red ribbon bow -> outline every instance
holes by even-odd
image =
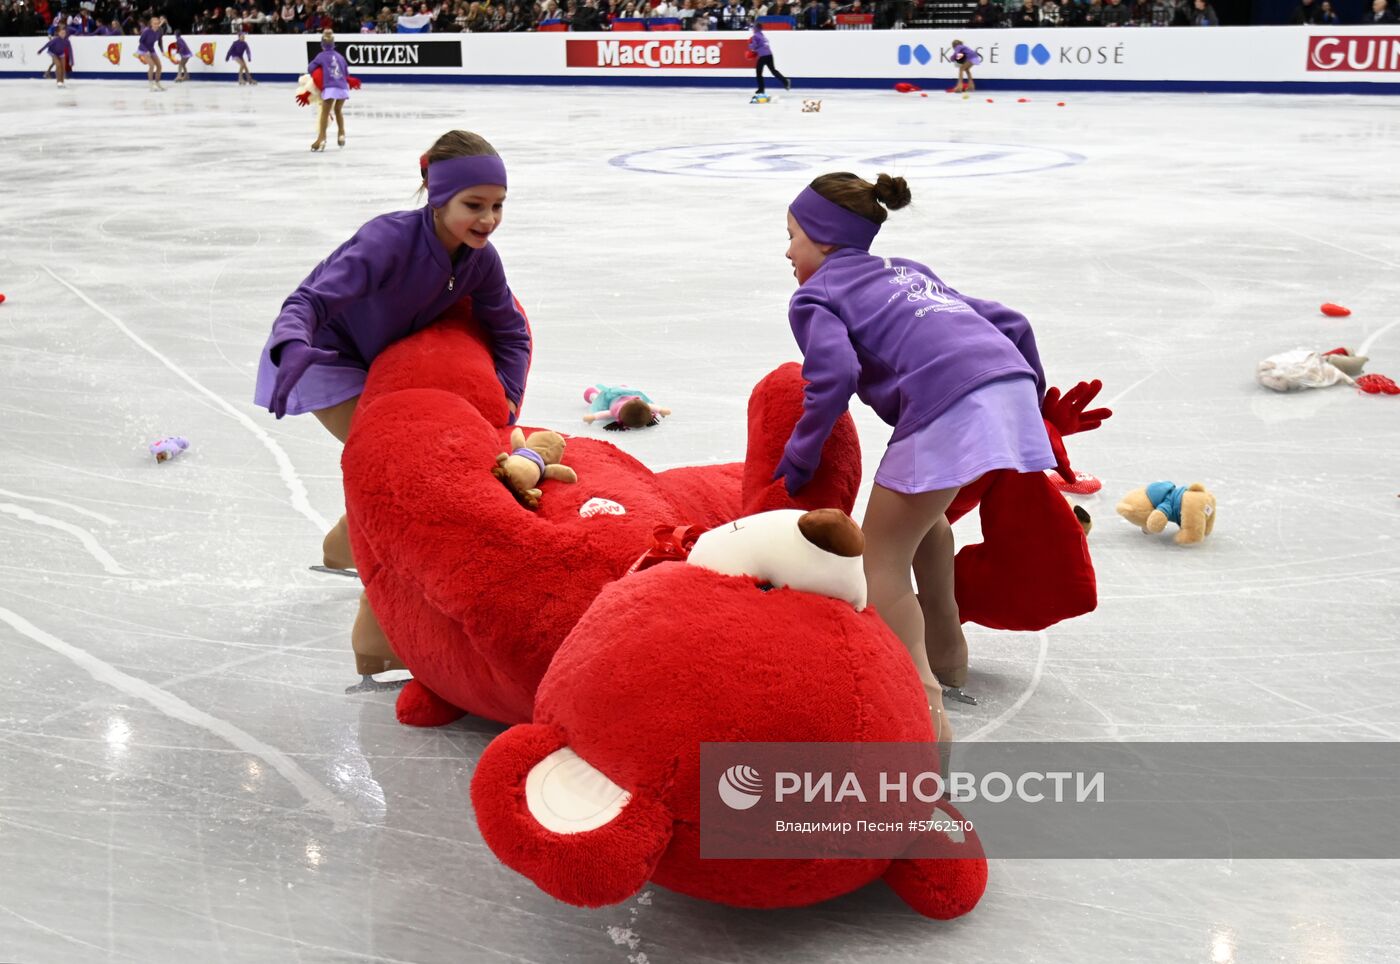
[[[652,544],[630,567],[627,574],[633,574],[664,562],[685,562],[698,537],[708,530],[704,527],[692,525],[678,526],[662,525],[655,528],[652,537]]]

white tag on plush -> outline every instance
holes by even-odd
[[[579,509],[579,515],[583,518],[590,518],[599,514],[612,515],[625,515],[627,510],[621,505],[611,500],[598,497],[594,497],[585,502]]]

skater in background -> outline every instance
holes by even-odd
[[[785,90],[791,90],[791,82],[776,69],[770,45],[761,24],[755,21],[748,48],[751,53],[756,59],[757,94],[764,94],[766,90],[764,74],[765,66],[775,78],[784,84]]]
[[[177,72],[176,83],[187,81],[189,77],[187,65],[193,54],[192,50],[183,38],[181,31],[176,30],[174,43],[175,51],[175,61],[177,65]]]
[[[346,138],[343,107],[349,96],[350,81],[347,61],[335,48],[335,40],[333,31],[327,30],[322,33],[322,50],[309,64],[307,73],[313,75],[318,68],[322,71],[322,88],[317,139],[311,145],[311,151],[324,151],[329,119],[333,109],[338,131],[337,142],[343,148]]]
[[[982,62],[982,56],[974,50],[955,38],[950,58],[957,67],[958,75],[958,80],[952,92],[968,92],[975,91],[975,83],[972,76],[972,68]]]
[[[58,88],[65,88],[65,79],[71,64],[72,45],[68,38],[67,26],[60,23],[53,37],[39,50],[39,55],[48,52],[51,57],[51,67],[55,72]]]
[[[151,18],[148,24],[139,35],[137,57],[146,67],[151,91],[164,91],[161,81],[163,72],[159,50],[163,33],[161,29],[163,22],[161,18],[157,16]]]
[[[915,261],[873,256],[868,249],[888,213],[911,202],[905,179],[881,174],[874,185],[849,172],[821,175],[790,204],[788,253],[799,287],[789,303],[789,322],[804,357],[803,374],[808,382],[802,415],[794,427],[775,474],[794,495],[810,480],[821,460],[823,446],[854,392],[895,429],[878,469],[863,525],[866,542],[864,558],[870,602],[908,649],[927,693],[936,732],[948,734],[941,687],[962,688],[968,668],[968,651],[954,594],[954,537],[945,513],[961,487],[998,468],[1034,474],[1057,465],[1040,411],[1045,382],[1034,336],[1025,317],[995,302],[968,297],[946,286],[929,268]]]
[[[285,301],[260,358],[254,401],[279,418],[310,412],[342,443],[346,440],[370,364],[389,345],[433,323],[448,307],[469,298],[473,317],[490,339],[497,373],[514,422],[523,398],[532,348],[531,332],[510,291],[500,257],[489,239],[502,222],[506,188],[506,168],[493,147],[481,136],[458,129],[442,135],[419,161],[428,203],[421,209],[384,214],[371,220],[319,264]],[[363,595],[351,640],[362,676],[400,666]],[[345,516],[323,539],[324,566],[340,569],[354,568]]]
[[[240,30],[238,38],[231,46],[224,60],[236,59],[238,64],[238,81],[240,85],[257,83],[253,77],[247,63],[251,60],[251,51],[246,39],[246,31]]]

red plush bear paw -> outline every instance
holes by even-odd
[[[410,680],[399,694],[396,705],[396,714],[399,721],[406,725],[422,727],[435,727],[445,725],[465,716],[465,711],[447,702],[416,680]]]

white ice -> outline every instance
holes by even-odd
[[[1399,740],[1400,401],[1341,387],[1282,397],[1252,383],[1257,360],[1292,347],[1365,347],[1373,370],[1400,376],[1400,237],[1395,230],[1396,102],[1386,98],[1108,95],[956,96],[801,90],[765,107],[734,91],[366,86],[348,106],[349,144],[313,155],[311,120],[286,85],[185,84],[166,93],[78,76],[64,92],[33,79],[0,84],[0,446],[0,959],[27,961],[991,961],[1390,962],[1400,941],[1400,874],[1393,862],[996,861],[982,906],[953,925],[917,919],[882,885],[800,912],[738,912],[655,889],[627,904],[591,912],[558,904],[496,861],[478,836],[466,793],[473,762],[499,727],[473,719],[430,732],[397,725],[390,694],[346,695],[354,584],[312,573],[323,523],[341,512],[336,442],[309,417],[276,421],[250,403],[257,353],[282,299],[318,260],[374,214],[415,204],[417,157],[441,131],[460,125],[488,135],[512,169],[511,201],[497,243],[538,337],[526,421],[575,427],[583,385],[602,379],[640,385],[677,414],[658,429],[612,438],[653,467],[742,459],[745,403],[753,382],[796,352],[786,322],[785,203],[820,169],[887,169],[910,176],[917,204],[891,217],[876,250],[924,259],[959,289],[1020,307],[1034,322],[1053,384],[1100,376],[1116,416],[1098,432],[1070,439],[1076,463],[1104,480],[1091,541],[1102,593],[1098,612],[1034,635],[972,631],[975,708],[953,706],[961,739]],[[1194,550],[1141,534],[1112,513],[1118,495],[1157,478],[1205,482],[1220,499],[1215,535]],[[189,452],[157,467],[144,444],[166,433],[187,436]],[[869,476],[887,431],[858,410]],[[1317,312],[1330,299],[1355,311],[1338,321]],[[801,113],[800,97],[822,98],[820,113]]]

